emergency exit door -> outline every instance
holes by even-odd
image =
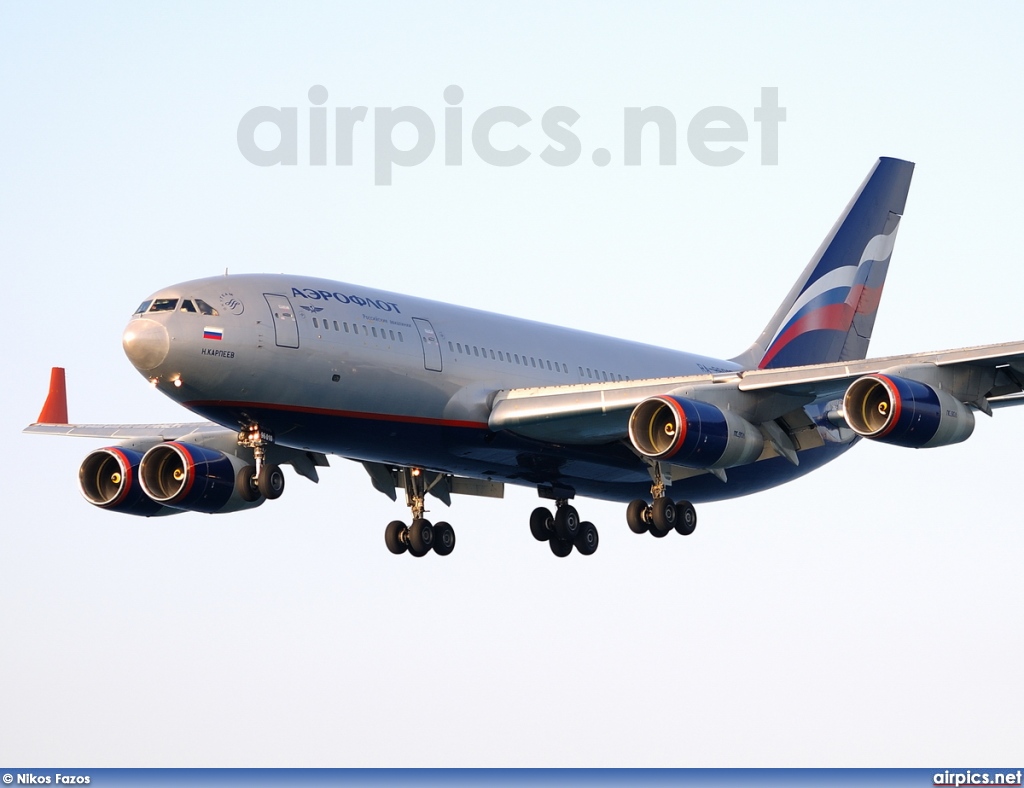
[[[425,370],[442,372],[442,362],[440,344],[433,327],[428,320],[420,318],[412,318],[420,337],[423,350]]]

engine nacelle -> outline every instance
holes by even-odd
[[[975,424],[974,414],[969,407],[949,394],[918,381],[893,375],[875,374],[860,378],[850,385],[844,397],[843,404],[846,423],[855,433],[865,438],[912,448],[924,448],[954,444],[965,440],[972,434]]]
[[[763,450],[763,436],[759,430],[740,416],[705,402],[675,396],[656,396],[642,402],[634,409],[629,422],[629,437],[634,447],[645,456],[686,467],[705,469],[722,469],[754,462]]]
[[[139,466],[139,477],[143,490],[154,501],[175,509],[208,513],[225,513],[259,506],[266,499],[250,492],[249,483],[253,466],[241,458],[212,449],[181,442],[165,442],[152,447],[144,455]]]
[[[139,450],[123,447],[106,447],[90,453],[82,462],[79,472],[79,485],[84,498],[95,506],[111,511],[147,517],[181,513],[178,510],[169,508],[149,498],[140,485],[138,471],[143,454]]]

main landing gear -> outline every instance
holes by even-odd
[[[651,487],[653,503],[649,504],[643,499],[634,500],[627,507],[626,517],[629,528],[636,534],[650,533],[657,538],[662,538],[674,529],[683,536],[688,536],[694,532],[697,522],[696,510],[688,500],[677,503],[665,495],[665,486],[659,466],[655,465],[652,471],[654,482]]]
[[[432,550],[437,554],[443,556],[449,555],[455,548],[456,539],[453,527],[445,521],[433,525],[423,517],[425,510],[425,496],[429,490],[421,469],[406,467],[403,471],[407,505],[411,509],[412,519],[410,526],[401,521],[393,521],[385,528],[385,542],[390,552],[397,555],[407,552],[414,557],[423,557]]]
[[[260,428],[258,424],[252,424],[239,432],[237,440],[238,445],[253,449],[255,465],[246,467],[241,470],[236,481],[236,488],[244,500],[252,502],[262,496],[269,500],[278,499],[284,491],[285,477],[279,465],[266,462],[266,446],[272,444],[274,439],[271,433]]]
[[[530,531],[538,541],[547,541],[553,554],[559,557],[567,557],[574,547],[583,555],[591,555],[598,549],[599,537],[596,527],[590,522],[581,522],[577,511],[564,499],[558,499],[556,503],[556,510],[554,516],[547,507],[537,507],[530,516]]]

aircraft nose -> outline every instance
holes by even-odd
[[[131,321],[125,329],[122,340],[124,350],[131,363],[140,371],[144,372],[154,369],[164,361],[169,351],[169,335],[165,327],[161,324],[145,318],[140,318]]]

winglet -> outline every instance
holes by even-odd
[[[48,395],[36,423],[49,424],[68,424],[68,415],[65,373],[64,368],[52,367]]]

